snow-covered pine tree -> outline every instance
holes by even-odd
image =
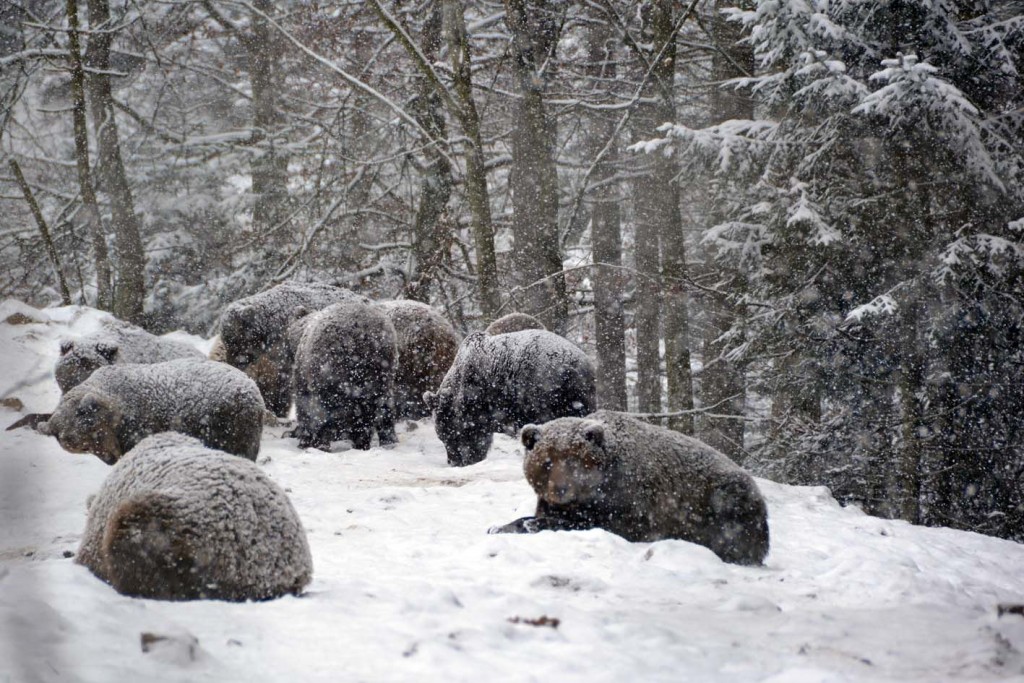
[[[748,88],[759,102],[756,120],[733,120],[702,129],[673,126],[645,148],[673,147],[692,172],[710,176],[719,188],[721,222],[704,233],[725,264],[744,273],[744,346],[733,351],[760,365],[759,391],[773,400],[769,438],[755,448],[762,471],[791,481],[828,484],[843,499],[856,501],[878,513],[1024,539],[1024,434],[1024,388],[1018,378],[1024,359],[1021,335],[1024,324],[1024,158],[1024,3],[903,0],[880,3],[774,0],[728,13],[747,29],[758,61],[758,76],[731,81],[726,87]]]

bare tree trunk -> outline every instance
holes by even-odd
[[[627,410],[627,397],[625,379],[624,277],[620,268],[622,260],[620,203],[622,199],[619,185],[608,181],[614,175],[618,157],[618,144],[612,140],[610,149],[597,164],[591,176],[591,182],[597,186],[592,195],[591,228],[593,271],[595,334],[597,358],[597,397],[599,407],[614,410]],[[589,71],[595,82],[592,87],[597,91],[600,80],[614,81],[616,76],[615,56],[610,31],[606,23],[598,22],[591,25],[588,32]],[[588,132],[590,156],[596,157],[616,132],[617,125],[613,118],[597,113],[592,118]]]
[[[80,34],[77,0],[66,0],[66,12],[69,26],[68,35],[71,71],[72,110],[76,165],[81,196],[83,221],[92,241],[96,271],[97,287],[96,307],[104,310],[110,310],[112,305],[112,276],[110,262],[89,162],[85,82],[85,73],[81,55]]]
[[[558,231],[558,181],[554,155],[556,133],[554,120],[547,113],[544,98],[550,58],[558,39],[559,28],[552,9],[545,0],[505,0],[505,20],[512,34],[512,68],[519,96],[515,103],[512,145],[513,163],[510,180],[512,196],[514,241],[513,262],[519,286],[524,288],[522,310],[539,318],[548,328],[562,333],[567,320],[568,306]]]
[[[709,294],[703,298],[705,319],[703,338],[703,365],[700,384],[701,404],[716,414],[741,417],[745,411],[745,380],[743,367],[724,357],[733,344],[725,337],[741,313],[726,295]],[[726,3],[719,0],[711,17],[711,32],[718,50],[712,55],[712,81],[717,84],[731,78],[752,74],[754,70],[753,49],[748,45],[740,44],[742,29],[738,23],[727,21],[719,11]],[[700,420],[700,439],[741,464],[744,458],[744,420],[705,416]],[[748,119],[753,117],[753,102],[745,94],[730,88],[716,87],[711,94],[711,124],[733,119]],[[719,287],[728,290],[741,286],[741,274],[727,271],[719,273]],[[708,262],[711,268],[716,268],[713,247],[707,247]],[[718,211],[712,209],[712,224],[717,223]]]
[[[918,330],[922,314],[921,305],[912,299],[918,295],[912,291],[900,314],[901,352],[900,373],[901,443],[896,469],[897,498],[900,518],[912,523],[918,523],[920,519],[921,468],[923,448],[921,430],[924,423],[924,408],[922,395],[925,387],[925,360],[922,356]]]
[[[442,0],[444,19],[458,108],[457,117],[465,135],[466,193],[472,216],[472,229],[476,251],[478,284],[482,314],[486,321],[493,320],[500,307],[493,227],[482,138],[479,119],[472,90],[471,57],[462,4],[459,0]]]
[[[429,302],[431,288],[446,258],[449,245],[448,228],[443,218],[452,190],[452,168],[443,150],[430,145],[425,151],[426,158],[421,172],[420,199],[415,218],[411,268],[405,294],[410,299]],[[425,74],[417,72],[417,94],[412,105],[412,114],[420,125],[436,140],[444,140],[447,136],[442,100],[434,85]],[[429,15],[425,23],[421,43],[422,51],[429,61],[435,60],[442,43],[442,20],[440,0],[432,0],[429,5]]]
[[[117,268],[117,285],[114,292],[113,312],[117,317],[136,323],[142,323],[145,289],[145,256],[132,194],[122,157],[109,76],[111,38],[109,0],[88,0],[89,22],[91,31],[85,55],[90,71],[87,79],[98,151],[97,176],[98,183],[110,199]]]
[[[251,168],[254,199],[253,226],[257,234],[266,234],[286,218],[288,201],[287,176],[288,155],[283,150],[282,141],[277,139],[282,122],[280,107],[283,87],[283,75],[280,63],[283,52],[280,37],[266,17],[273,17],[276,13],[273,0],[254,0],[253,7],[259,11],[250,13],[251,30],[243,39],[249,62],[249,75],[252,91],[254,139],[258,142],[258,151]]]
[[[54,244],[47,224],[40,208],[23,174],[19,165],[14,159],[10,159],[9,164],[15,179],[21,190],[36,222],[50,260],[54,268],[58,281],[62,302],[65,306],[73,304],[57,251]]]

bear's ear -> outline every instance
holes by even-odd
[[[423,400],[428,409],[432,411],[436,411],[439,402],[438,399],[438,395],[434,392],[430,391],[426,391],[423,395]]]
[[[293,321],[301,319],[309,315],[310,311],[305,306],[299,305],[294,308],[292,312],[291,319]]]
[[[103,405],[101,401],[93,394],[87,394],[80,400],[76,408],[76,414],[83,416],[94,416],[99,412]]]
[[[62,340],[60,343],[60,355],[63,356],[68,354],[74,347],[74,342],[71,340]]]
[[[526,450],[532,450],[541,437],[542,430],[540,426],[533,424],[527,424],[522,428],[520,436],[522,442]]]
[[[100,356],[107,360],[109,362],[113,362],[118,353],[118,346],[115,344],[105,342],[101,342],[96,345],[96,350]]]
[[[584,438],[594,446],[600,448],[604,448],[605,438],[604,426],[596,423],[586,426],[582,433]]]

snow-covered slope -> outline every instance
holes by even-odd
[[[389,449],[300,452],[281,426],[266,428],[260,465],[287,490],[308,531],[315,577],[304,597],[249,604],[156,602],[122,597],[71,560],[85,525],[85,503],[110,469],[93,456],[65,453],[54,440],[24,429],[0,434],[0,681],[610,681],[773,681],[778,682],[1024,680],[1024,616],[997,616],[998,604],[1024,604],[1024,546],[974,534],[876,519],[837,505],[825,489],[788,487],[759,480],[769,504],[773,548],[763,569],[724,565],[708,549],[675,540],[635,545],[602,531],[489,537],[487,528],[532,512],[533,497],[521,474],[521,449],[513,438],[498,436],[488,460],[466,469],[451,469],[428,420],[399,427],[399,446]],[[8,301],[0,305],[0,322],[16,312],[40,322],[0,325],[0,398],[17,396],[29,411],[49,411],[59,396],[51,375],[59,338],[89,333],[103,314],[76,307],[38,311]],[[0,427],[13,423],[20,413],[0,407]]]

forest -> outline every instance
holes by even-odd
[[[1024,540],[1024,2],[1017,0],[886,1],[747,0],[503,0],[335,1],[209,0],[0,0],[0,296],[40,306],[83,303],[160,334],[179,329],[210,338],[226,305],[289,280],[339,284],[376,299],[408,299],[432,304],[465,335],[512,311],[526,312],[583,348],[596,364],[598,407],[634,413],[700,439],[759,476],[783,483],[825,485],[838,500],[879,516]]]

